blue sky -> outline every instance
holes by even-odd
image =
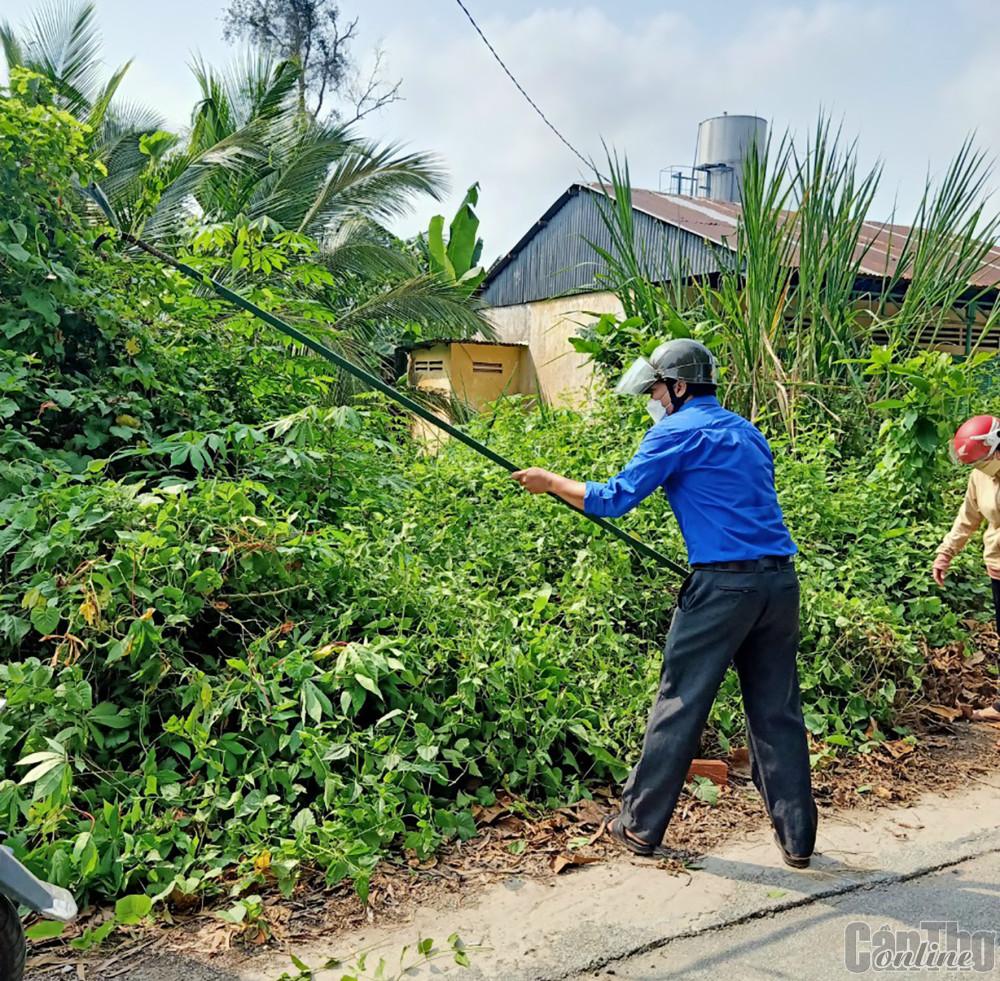
[[[465,0],[469,8],[519,79],[564,134],[588,156],[600,157],[602,139],[629,155],[634,184],[656,188],[660,167],[691,161],[699,120],[723,112],[760,114],[776,129],[806,135],[822,105],[858,140],[864,161],[884,160],[885,176],[876,208],[882,218],[898,203],[898,220],[909,221],[928,171],[938,172],[972,130],[992,159],[1000,146],[1000,60],[994,54],[1000,7],[994,0],[798,0],[718,0],[714,3],[632,0],[599,3]],[[384,47],[390,71],[402,78],[404,99],[364,125],[368,135],[439,153],[452,177],[453,193],[445,203],[417,202],[414,213],[397,227],[403,234],[418,230],[436,210],[451,214],[469,183],[482,182],[480,213],[488,258],[506,251],[570,182],[590,175],[531,112],[480,42],[454,0],[340,0],[343,13],[360,16],[359,60],[378,42]],[[143,0],[98,0],[110,64],[135,59],[124,89],[128,95],[158,107],[174,125],[184,125],[197,92],[185,65],[196,49],[211,62],[227,59],[231,50],[221,39],[222,0],[174,0],[162,5]],[[30,4],[0,0],[0,16],[16,20]]]

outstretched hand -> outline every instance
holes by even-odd
[[[533,467],[515,472],[510,476],[530,493],[535,494],[549,493],[552,489],[554,474],[544,469],[537,467]]]

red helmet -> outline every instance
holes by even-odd
[[[974,464],[983,461],[1000,448],[1000,419],[989,415],[981,415],[970,418],[962,424],[956,432],[951,444],[950,451],[952,460],[959,463]]]

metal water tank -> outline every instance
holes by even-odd
[[[740,202],[742,195],[742,179],[744,159],[755,144],[763,153],[767,138],[767,121],[757,116],[723,114],[700,122],[695,160],[696,196],[725,201]]]

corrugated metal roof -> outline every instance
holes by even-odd
[[[662,193],[644,189],[632,188],[632,201],[634,209],[688,235],[695,236],[711,246],[734,248],[740,211],[739,204]],[[869,221],[864,223],[859,241],[858,255],[863,252],[859,268],[864,275],[884,279],[895,274],[901,250],[911,230],[909,226]],[[582,190],[594,193],[607,193],[603,185],[577,183],[572,185],[522,238],[515,247],[492,266],[482,286],[485,297],[495,305],[504,305],[489,297],[490,288],[541,231],[547,227],[572,197]],[[1000,285],[1000,247],[993,246],[980,269],[970,280],[970,285],[976,287],[994,287]],[[703,270],[692,268],[692,272],[712,271],[702,262]],[[556,288],[546,296],[560,295]]]
[[[674,225],[701,234],[716,244],[723,244],[723,239],[735,242],[736,228],[741,209],[739,204],[705,200],[638,189],[632,191],[634,208]],[[889,277],[895,274],[901,250],[911,232],[911,226],[898,225],[885,222],[865,221],[859,236],[858,254],[863,253],[859,269],[866,275],[877,277]],[[995,246],[990,249],[982,266],[970,280],[971,286],[990,287],[1000,284],[1000,247]],[[601,192],[601,185],[591,184],[591,189]],[[904,273],[901,278],[910,278]]]
[[[577,184],[570,187],[507,255],[494,264],[482,287],[482,296],[491,306],[508,306],[600,289],[601,275],[607,272],[606,264],[589,243],[609,251],[613,246],[599,207],[600,194],[585,185]],[[718,271],[719,250],[701,234],[697,234],[636,208],[634,230],[637,247],[643,258],[649,277],[658,281],[669,281],[672,271],[681,269],[683,276],[703,276]]]
[[[637,189],[633,192],[633,207],[678,227],[701,234],[716,244],[724,244],[724,239],[735,242],[737,224],[741,209],[739,204],[706,200]],[[911,232],[911,226],[865,221],[859,237],[860,272],[875,277],[888,277],[895,274],[901,250]],[[982,287],[996,286],[1000,281],[1000,247],[994,246],[989,252],[983,265],[970,281],[970,285]],[[593,184],[592,189],[600,191],[600,185]],[[904,273],[902,278],[910,278]]]

